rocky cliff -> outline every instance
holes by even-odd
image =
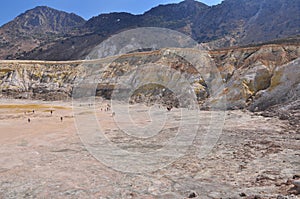
[[[1,96],[25,99],[61,100],[67,99],[71,96],[72,88],[77,77],[82,74],[81,70],[76,62],[68,63],[45,62],[39,61],[34,62],[30,61],[22,62],[5,61],[0,63],[0,72]]]
[[[291,90],[295,90],[300,82],[299,70],[300,66],[297,61],[293,60],[299,59],[300,53],[299,45],[277,45],[272,44],[258,47],[252,47],[219,51],[210,52],[219,67],[227,88],[219,95],[226,95],[228,108],[243,108],[249,106],[253,109],[264,109],[272,105],[288,100],[283,97],[285,95]],[[272,100],[265,98],[263,93],[269,93],[272,91]],[[298,90],[295,94],[296,98],[300,96]],[[276,93],[273,91],[276,86]],[[282,88],[277,88],[279,86]]]
[[[96,65],[96,72],[98,88],[94,92],[103,97],[110,98],[120,79],[125,78],[129,84],[140,85],[145,81],[145,85],[134,89],[135,91],[131,97],[131,102],[144,102],[151,103],[155,101],[166,104],[179,105],[180,98],[169,88],[175,85],[168,85],[150,84],[162,79],[166,81],[179,81],[178,76],[184,77],[195,92],[198,102],[204,106],[215,103],[213,98],[227,97],[227,109],[248,108],[252,110],[262,110],[274,105],[299,99],[300,82],[299,65],[300,50],[299,45],[289,44],[285,45],[274,44],[253,47],[235,48],[208,52],[208,57],[201,57],[201,62],[206,64],[210,69],[215,64],[219,71],[225,88],[212,95],[210,87],[214,86],[215,70],[200,71],[182,55],[171,53],[173,49],[165,49],[149,52],[134,53],[98,61]],[[89,72],[88,67],[96,64],[82,61],[58,62],[28,61],[1,61],[0,66],[0,87],[2,96],[18,98],[29,98],[51,100],[71,98],[74,85],[86,77]],[[152,72],[147,71],[144,66],[151,64],[154,68]],[[162,66],[166,66],[176,72],[170,73]],[[214,63],[208,61],[210,56]],[[188,87],[179,87],[183,90]]]

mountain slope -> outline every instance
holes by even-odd
[[[33,9],[29,10],[15,18],[14,20],[4,25],[0,29],[0,34],[1,38],[0,45],[0,59],[20,57],[25,51],[29,51],[39,46],[56,40],[61,37],[65,37],[67,33],[68,33],[75,28],[81,26],[85,23],[84,19],[74,14],[71,14],[53,9],[48,7],[40,6]]]
[[[186,0],[177,4],[160,5],[148,11],[141,15],[134,15],[127,13],[118,13],[102,14],[92,18],[86,22],[79,17],[72,14],[65,14],[66,20],[59,20],[52,15],[47,18],[55,18],[55,20],[49,20],[47,24],[40,23],[43,18],[45,12],[39,12],[39,7],[30,11],[35,11],[36,15],[28,15],[28,21],[25,27],[19,25],[17,26],[10,25],[9,33],[13,32],[14,37],[8,41],[6,40],[12,36],[2,35],[0,51],[0,58],[15,59],[69,60],[78,59],[82,59],[97,45],[107,38],[122,31],[134,28],[143,27],[159,27],[172,29],[183,33],[189,35],[199,43],[206,43],[213,48],[220,48],[268,42],[272,40],[300,35],[300,1],[296,0],[224,0],[221,4],[214,6],[208,6],[195,0]],[[33,38],[28,39],[23,30],[27,28],[29,23],[31,28],[36,24],[38,25],[32,30],[36,33]],[[8,30],[5,26],[0,29],[0,35],[3,29]],[[14,42],[20,40],[17,38],[24,38],[19,42]],[[16,23],[17,19],[15,19],[12,24]],[[57,20],[59,25],[55,25]],[[11,56],[6,56],[10,54],[14,54]]]
[[[225,0],[219,5],[211,7],[208,12],[198,16],[193,23],[193,36],[197,41],[206,42],[224,38],[226,36],[233,40],[231,45],[241,45],[264,42],[276,39],[288,37],[288,36],[300,34],[300,1],[296,0]],[[227,47],[229,44],[225,44]]]
[[[192,31],[191,27],[194,21],[196,16],[206,13],[206,12],[210,7],[202,3],[192,0],[187,0],[177,4],[161,5],[150,10],[144,13],[143,17],[143,26],[170,28],[170,29],[177,30],[191,36],[192,35]]]
[[[283,38],[293,35],[300,34],[300,1],[296,0],[288,0],[290,1],[282,0],[270,1],[264,0],[260,5],[260,7],[256,14],[245,24],[244,33],[242,37],[242,43],[246,44],[250,43],[254,43],[276,39]]]
[[[37,50],[28,53],[20,59],[60,60],[66,60],[83,59],[93,48],[104,40],[112,35],[125,30],[141,27],[160,27],[174,29],[191,35],[191,29],[189,28],[194,17],[198,12],[199,14],[210,7],[206,5],[192,0],[187,0],[177,4],[161,5],[154,8],[142,15],[134,15],[127,13],[119,13],[101,14],[88,20],[81,28],[80,33],[76,36],[71,37],[66,39],[62,37],[61,41],[57,42],[49,48],[48,46],[41,46],[44,50],[41,52]]]
[[[35,33],[33,34],[46,32],[59,33],[65,33],[69,31],[73,28],[83,24],[85,21],[84,19],[72,13],[68,13],[61,11],[56,10],[45,6],[39,6],[35,8],[30,10],[29,10],[15,18],[14,20],[4,25],[2,28],[17,29],[22,32]]]

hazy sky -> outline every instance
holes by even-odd
[[[68,12],[72,12],[79,15],[87,20],[93,16],[96,16],[102,13],[107,13],[115,11],[120,11],[129,12],[135,14],[140,14],[150,9],[151,8],[160,4],[177,3],[183,0],[2,0],[2,4],[0,8],[0,26],[15,18],[15,17],[29,9],[39,6],[45,5],[56,9],[61,10]],[[197,0],[209,5],[214,5],[218,4],[223,0]]]

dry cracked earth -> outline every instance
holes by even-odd
[[[164,141],[169,139],[176,134],[180,120],[181,111],[187,111],[174,108],[169,112],[164,108],[157,105],[150,108],[143,105],[133,105],[128,108],[136,125],[143,126],[155,120],[161,121],[165,117],[164,127],[160,134],[147,139],[134,139],[121,131],[116,118],[122,118],[122,112],[118,112],[113,116],[113,107],[109,108],[106,101],[97,100],[95,104],[80,104],[79,112],[75,114],[71,102],[49,102],[18,100],[6,100],[2,99],[0,107],[0,198],[141,198],[145,199],[160,198],[216,198],[274,198],[278,199],[291,198],[298,198],[299,189],[296,185],[300,178],[300,135],[298,121],[292,123],[288,120],[275,116],[271,117],[259,112],[255,113],[240,110],[228,111],[221,113],[225,115],[222,133],[215,138],[216,142],[205,156],[199,157],[196,149],[202,143],[197,141],[197,136],[192,144],[183,156],[176,159],[170,163],[153,171],[136,173],[119,171],[112,166],[107,166],[94,154],[89,152],[78,132],[78,122],[76,125],[76,115],[95,117],[101,126],[108,140],[117,146],[129,151],[148,151],[147,147],[157,150],[164,146]],[[202,124],[210,124],[206,120],[211,120],[209,111],[199,111]],[[152,113],[158,118],[152,118]]]

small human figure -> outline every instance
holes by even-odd
[[[62,123],[63,120],[63,117],[60,117]]]
[[[28,119],[28,123],[32,122],[31,121],[29,117]]]
[[[173,106],[168,106],[167,109],[169,111],[171,111],[172,107]]]
[[[35,110],[33,110],[32,112],[34,115],[35,111]]]
[[[51,109],[50,112],[51,116],[53,113],[53,111]]]

